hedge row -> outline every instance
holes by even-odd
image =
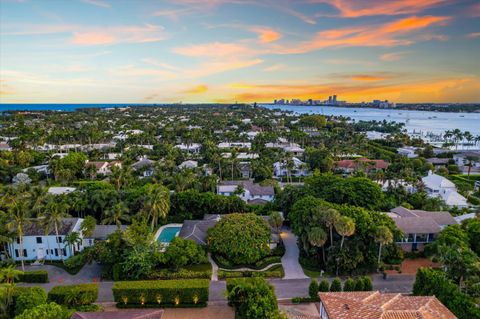
[[[30,283],[48,283],[49,281],[48,276],[48,272],[45,270],[38,270],[34,271],[26,271],[19,275],[19,279],[17,279],[21,282]]]
[[[208,301],[209,293],[209,280],[205,279],[189,279],[187,280],[170,280],[148,281],[127,281],[115,282],[112,289],[115,302],[117,302],[117,307],[166,307],[170,306],[185,307],[206,306]]]
[[[92,284],[80,284],[72,285],[56,286],[52,288],[48,294],[48,300],[55,302],[58,304],[73,307],[92,304],[97,300],[98,296],[98,284]]]
[[[258,270],[260,270],[268,266],[268,265],[281,262],[281,256],[267,256],[263,258],[255,263],[251,265],[236,265],[229,261],[229,260],[222,256],[217,254],[212,256],[214,260],[220,268],[229,269],[236,270],[234,269],[244,268],[248,268]]]
[[[273,267],[268,270],[259,272],[249,271],[229,271],[219,270],[218,273],[218,279],[236,278],[247,277],[253,277],[276,278],[283,278],[284,276],[284,271],[283,266],[279,265]]]
[[[210,279],[212,275],[211,269],[202,271],[195,271],[182,268],[175,272],[167,269],[157,270],[149,274],[148,276],[150,280],[162,280],[183,279]]]

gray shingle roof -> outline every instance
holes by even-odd
[[[55,230],[53,225],[46,231],[45,227],[44,227],[42,219],[34,219],[24,227],[24,236],[36,236],[55,235]],[[60,226],[58,229],[58,235],[66,235],[70,233],[77,222],[80,218],[63,218]]]
[[[249,191],[251,195],[256,196],[273,196],[274,194],[274,187],[270,185],[268,186],[261,186],[261,185],[257,183],[253,183],[252,181],[245,181],[239,180],[241,181],[224,181],[219,185],[242,185],[245,189]]]
[[[447,212],[434,212],[418,210],[410,210],[400,206],[390,211],[399,217],[392,218],[398,228],[406,234],[418,233],[427,234],[440,232],[443,227],[456,224],[455,219]]]

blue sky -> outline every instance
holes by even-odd
[[[385,99],[401,102],[480,102],[480,67],[477,60],[480,53],[480,3],[476,1],[418,0],[385,1],[313,0],[298,1],[182,0],[173,1],[132,0],[0,0],[0,103],[87,103],[224,102],[267,102],[277,98],[324,99],[335,93],[340,99],[354,102]]]

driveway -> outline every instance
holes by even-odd
[[[308,278],[304,273],[301,266],[298,261],[299,257],[299,249],[297,245],[297,238],[290,230],[284,229],[281,233],[281,237],[285,246],[285,253],[281,260],[285,273],[284,279],[304,279]]]

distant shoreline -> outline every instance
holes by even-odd
[[[397,104],[396,107],[380,107],[372,105],[367,105],[359,103],[357,104],[337,104],[339,105],[331,104],[314,105],[304,104],[283,104],[263,103],[259,105],[268,105],[272,107],[287,107],[305,107],[320,108],[324,107],[327,108],[331,107],[348,108],[375,109],[395,110],[418,111],[440,112],[447,113],[480,113],[480,104],[473,103],[471,104],[452,104],[445,106],[438,104]]]

